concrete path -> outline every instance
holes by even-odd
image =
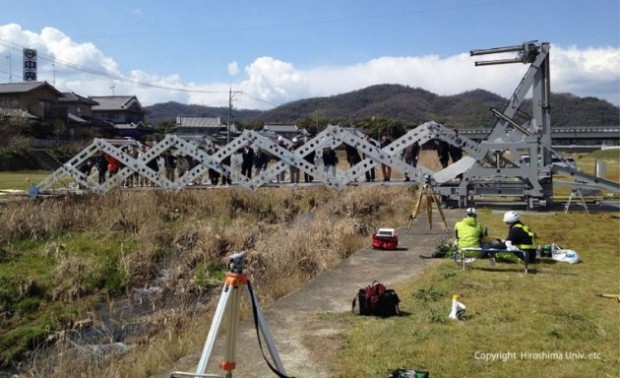
[[[439,215],[434,208],[432,231],[427,220],[421,213],[409,229],[398,229],[399,249],[392,251],[373,250],[369,246],[357,252],[330,270],[323,272],[307,284],[263,309],[265,318],[272,335],[287,374],[299,378],[310,377],[314,378],[333,377],[325,365],[321,365],[322,355],[336,352],[329,341],[346,330],[341,322],[335,321],[330,314],[350,312],[352,299],[360,288],[367,286],[374,280],[382,281],[388,288],[399,282],[413,277],[433,260],[421,259],[419,255],[428,255],[434,251],[438,242],[445,239],[447,232],[444,228]],[[237,347],[237,366],[233,373],[234,377],[262,378],[275,376],[269,369],[260,352],[252,319],[240,322]],[[192,355],[184,358],[173,368],[152,378],[168,378],[173,371],[195,372],[202,350],[198,350]],[[222,374],[218,367],[221,360],[225,338],[223,334],[218,337],[209,364],[208,373]],[[444,210],[450,236],[456,221],[463,216],[462,210]],[[268,357],[267,346],[262,344]],[[244,293],[242,301],[248,300]]]

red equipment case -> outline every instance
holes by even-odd
[[[393,250],[397,248],[398,244],[398,237],[394,229],[390,228],[379,228],[372,236],[372,247],[376,249]]]

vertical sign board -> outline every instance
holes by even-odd
[[[23,81],[37,81],[37,53],[36,49],[29,49],[25,48],[23,51]]]

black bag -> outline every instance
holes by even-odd
[[[369,286],[359,290],[357,296],[353,299],[352,306],[352,313],[355,313],[356,302],[359,303],[359,309],[357,314],[362,315],[378,316],[383,317],[395,316],[400,314],[398,305],[400,301],[395,291],[391,289],[386,289],[382,283],[375,281]]]

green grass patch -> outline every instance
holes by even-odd
[[[10,189],[17,190],[28,190],[32,184],[38,184],[51,174],[53,172],[47,171],[40,171],[20,171],[0,172],[0,190],[6,190]]]
[[[616,181],[620,180],[620,150],[601,150],[586,154],[578,154],[576,161],[579,167],[584,172],[592,175],[596,173],[597,161],[602,161],[605,168],[605,178]]]
[[[213,286],[220,284],[224,280],[226,273],[225,267],[218,261],[211,260],[209,261],[201,262],[196,266],[194,274],[194,279],[198,288],[202,289],[206,289]]]
[[[620,158],[620,150],[616,149],[610,149],[606,150],[599,150],[586,154],[580,154],[580,157],[587,158],[591,158],[609,160],[619,160]]]
[[[481,260],[469,265],[465,272],[450,260],[438,260],[419,277],[396,287],[402,301],[400,306],[406,315],[389,319],[355,318],[335,369],[340,377],[385,377],[391,371],[400,368],[428,370],[431,377],[586,376],[616,376],[620,362],[618,342],[620,336],[619,309],[617,301],[596,297],[600,293],[619,293],[620,256],[618,246],[620,238],[620,222],[616,214],[559,214],[551,216],[522,216],[539,234],[541,243],[558,241],[566,247],[577,250],[583,260],[581,264],[540,263],[530,266],[530,274],[523,274],[522,265],[501,262],[492,267],[488,261]],[[466,308],[467,321],[454,321],[447,318],[451,307],[451,295],[459,293]],[[499,234],[503,232],[500,216],[482,212],[481,221]]]
[[[61,328],[80,313],[80,309],[95,298],[95,294],[117,294],[123,292],[128,280],[128,275],[122,263],[122,257],[131,254],[136,247],[136,242],[92,233],[65,234],[53,240],[36,241],[31,239],[19,239],[3,246],[5,258],[0,261],[0,310],[5,315],[0,321],[1,328],[12,331],[0,333],[0,364],[22,358],[24,353],[31,349],[47,335]]]

